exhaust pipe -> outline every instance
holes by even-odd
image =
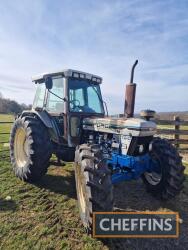
[[[133,83],[134,77],[134,72],[135,68],[138,63],[138,60],[136,60],[132,67],[131,74],[130,83],[126,84],[125,98],[124,111],[124,116],[128,118],[133,117],[134,115],[135,98],[136,92],[136,85],[137,84]]]

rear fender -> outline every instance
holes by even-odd
[[[58,133],[54,123],[49,114],[44,110],[42,111],[31,110],[27,111],[23,111],[21,115],[20,114],[21,119],[22,117],[31,116],[37,116],[48,129],[51,137],[55,142],[58,142],[59,140]]]

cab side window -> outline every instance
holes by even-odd
[[[62,77],[55,77],[51,80],[53,80],[53,88],[51,90],[52,93],[48,92],[48,95],[46,107],[47,111],[51,112],[52,113],[63,113],[64,111],[64,101],[58,97],[64,98],[64,82]],[[55,94],[59,96],[60,97],[55,96],[54,93]],[[54,94],[52,94],[53,92]]]

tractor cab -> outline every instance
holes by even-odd
[[[64,70],[53,73],[45,73],[36,77],[33,77],[32,80],[37,84],[37,88],[36,93],[33,104],[33,109],[40,111],[46,111],[54,121],[58,128],[59,133],[58,138],[61,138],[63,142],[68,142],[69,146],[75,146],[79,143],[80,135],[80,125],[83,119],[89,117],[104,117],[105,112],[100,87],[101,82],[102,84],[102,78],[98,76],[79,71],[68,69],[69,70]]]

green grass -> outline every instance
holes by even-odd
[[[0,164],[0,249],[102,249],[103,247],[101,242],[87,237],[80,221],[77,208],[73,168],[71,164],[59,168],[51,166],[47,174],[37,185],[33,185],[22,182],[13,175],[8,161],[1,161]],[[6,200],[8,198],[11,200]]]
[[[54,166],[52,162],[47,174],[35,185],[22,182],[22,181],[15,177],[11,169],[11,165],[8,159],[0,159],[0,250],[15,249],[15,250],[36,249],[68,249],[94,250],[105,249],[115,249],[116,241],[103,242],[87,236],[80,221],[77,204],[73,165],[71,163],[64,166]],[[188,225],[187,215],[188,211],[188,163],[185,172],[186,176],[185,189],[177,199],[166,203],[159,202],[148,194],[140,181],[135,181],[123,183],[115,187],[115,196],[122,196],[116,200],[116,205],[128,211],[155,211],[159,210],[168,211],[179,211],[184,223],[181,226],[181,236],[180,240],[136,239],[118,241],[125,245],[120,245],[119,249],[153,249],[154,244],[157,249],[172,249],[171,245],[180,244],[181,249],[188,249],[187,237]],[[0,121],[3,119],[11,120],[13,117],[0,115]],[[9,131],[10,127],[4,126],[4,130]],[[5,139],[9,140],[7,135]],[[161,243],[161,247],[157,248]]]

